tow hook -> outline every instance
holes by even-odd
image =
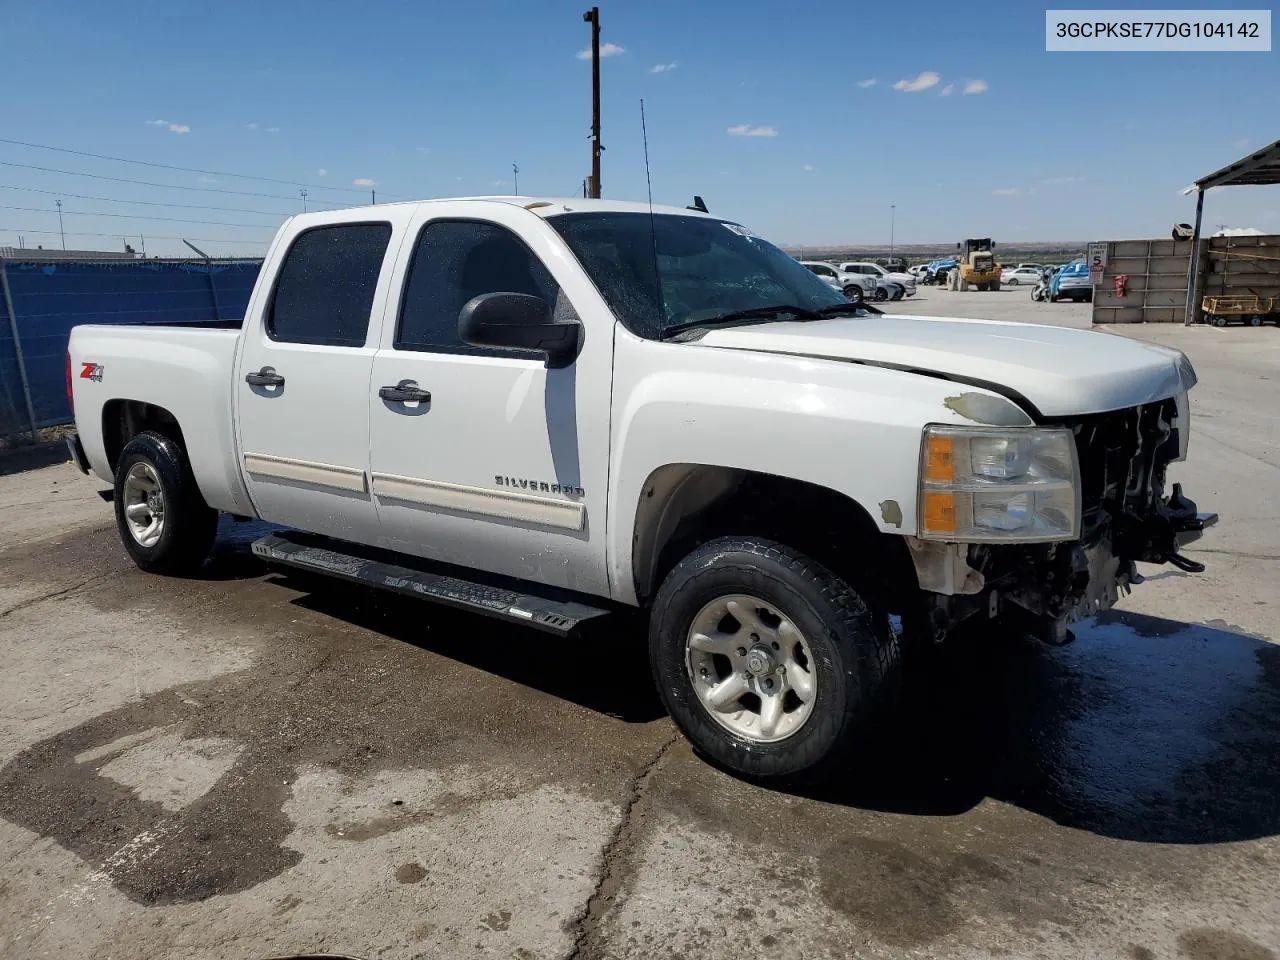
[[[1184,571],[1192,573],[1200,573],[1204,572],[1206,568],[1204,564],[1190,559],[1178,553],[1173,553],[1168,558],[1167,562]]]
[[[1197,505],[1183,494],[1181,484],[1176,482],[1166,504],[1170,521],[1174,529],[1176,545],[1180,547],[1199,539],[1207,528],[1216,524],[1219,518],[1216,513],[1197,512]],[[1173,552],[1168,560],[1179,568],[1190,572],[1203,572],[1205,566]]]

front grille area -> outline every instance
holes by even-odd
[[[1179,445],[1175,426],[1176,401],[1169,399],[1136,407],[1077,419],[1067,425],[1074,429],[1081,474],[1082,496],[1082,540],[1088,544],[1109,523],[1123,522],[1125,518],[1142,521],[1159,512],[1163,497],[1167,464],[1177,456]]]

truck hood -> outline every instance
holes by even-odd
[[[1059,417],[1111,411],[1172,397],[1190,388],[1196,380],[1192,365],[1180,351],[1146,344],[1119,335],[1044,325],[972,319],[886,315],[805,322],[781,322],[711,330],[695,342],[703,346],[847,361],[930,373],[995,390],[1017,401],[1026,400],[1043,417]]]

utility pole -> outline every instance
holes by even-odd
[[[303,212],[306,213],[307,211],[307,205],[308,191],[304,188],[300,188],[299,192],[302,200]]]
[[[371,203],[376,206],[376,189],[371,189]]]
[[[513,173],[513,195],[519,196],[518,183],[518,172],[519,172],[517,164],[514,161],[512,165]]]
[[[891,204],[891,227],[890,250],[890,256],[892,259],[894,252],[894,237],[896,214],[896,204]]]
[[[56,203],[58,211],[59,223],[62,249],[66,251],[65,233],[63,228],[62,205],[62,200],[58,199]]]
[[[590,188],[589,197],[598,199],[601,195],[601,150],[600,95],[600,29],[599,8],[593,6],[590,11],[584,13],[583,20],[592,24],[592,171],[589,183]]]

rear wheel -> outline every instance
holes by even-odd
[[[882,302],[888,299],[888,292],[883,286],[877,285],[873,298],[876,302]]]
[[[861,303],[864,299],[864,295],[861,286],[854,284],[849,284],[842,289],[844,294],[852,303]]]
[[[1019,282],[1016,278],[1012,278],[1006,282],[1008,286],[1012,287],[1016,287],[1019,283]]]
[[[197,571],[209,553],[215,537],[218,513],[206,504],[197,486],[185,453],[177,442],[156,432],[147,431],[133,438],[123,449],[117,464],[114,486],[114,501],[118,532],[125,548],[138,567],[149,572],[168,574],[182,574]]]
[[[669,574],[655,598],[650,626],[650,659],[659,691],[672,717],[697,750],[718,764],[743,775],[764,779],[821,778],[847,755],[876,713],[898,688],[899,644],[887,622],[876,625],[865,601],[848,583],[799,552],[766,538],[737,537],[715,540],[693,551]]]

